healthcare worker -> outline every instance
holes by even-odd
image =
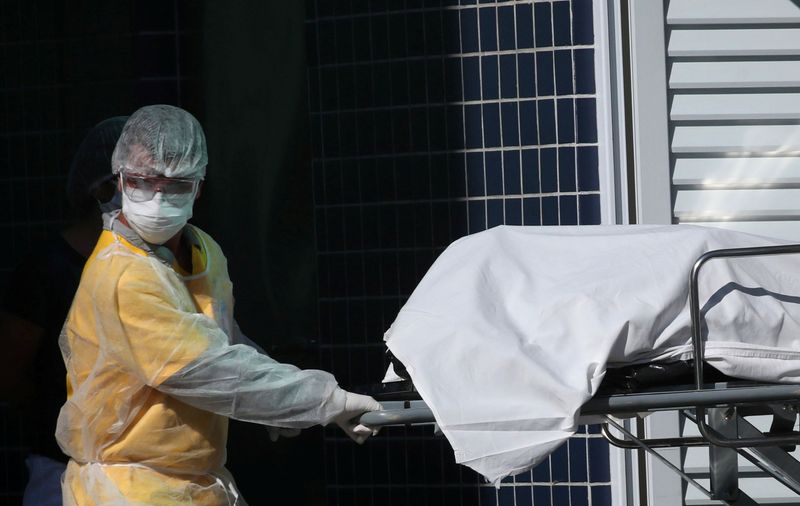
[[[228,417],[288,430],[335,422],[352,438],[361,443],[372,431],[354,422],[360,413],[381,408],[372,398],[343,391],[329,373],[281,364],[254,347],[234,322],[232,288],[221,248],[202,230],[187,223],[202,183],[207,162],[205,138],[198,120],[182,109],[162,104],[139,109],[127,120],[111,160],[122,191],[122,211],[105,215],[105,227],[85,268],[60,339],[67,369],[69,393],[58,419],[57,438],[64,452],[71,457],[62,483],[65,505],[245,505],[230,475],[224,468]]]
[[[66,400],[65,369],[58,343],[60,332],[78,286],[82,269],[102,230],[101,210],[118,207],[115,195],[116,185],[109,170],[112,154],[127,117],[113,117],[100,122],[90,130],[79,146],[72,160],[67,177],[67,195],[70,206],[70,217],[67,226],[57,234],[32,249],[11,273],[0,308],[0,343],[4,351],[0,356],[0,398],[8,400],[21,416],[25,439],[18,442],[30,449],[25,459],[28,475],[22,506],[62,506],[61,479],[68,459],[59,448],[55,438],[56,420],[60,409]]]

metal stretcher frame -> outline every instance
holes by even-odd
[[[627,449],[644,449],[666,464],[710,498],[722,500],[728,504],[757,504],[738,490],[736,478],[736,455],[740,454],[800,495],[800,463],[779,447],[800,443],[800,433],[792,431],[775,435],[765,435],[746,422],[740,413],[749,414],[761,407],[779,406],[796,416],[800,402],[800,384],[778,384],[737,381],[708,384],[704,382],[704,338],[699,298],[698,281],[703,266],[713,259],[793,254],[800,254],[800,244],[714,250],[701,255],[694,264],[690,276],[691,339],[694,352],[694,385],[686,385],[635,392],[595,396],[581,407],[581,417],[603,417],[607,420],[601,432],[612,445]],[[683,437],[660,439],[641,439],[627,431],[610,417],[625,418],[634,414],[661,410],[681,411],[697,424],[701,437]],[[393,425],[436,423],[432,411],[418,397],[394,402],[384,402],[385,410],[363,414],[359,421],[366,426],[376,428]],[[711,446],[711,491],[706,490],[656,452],[653,448]],[[625,438],[614,437],[608,426],[610,422]]]

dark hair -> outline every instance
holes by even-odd
[[[69,170],[66,189],[69,202],[74,211],[81,217],[96,205],[92,192],[97,186],[113,176],[111,168],[111,157],[124,125],[127,120],[127,116],[118,116],[101,121],[90,130],[79,146],[72,160]]]

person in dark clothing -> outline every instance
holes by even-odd
[[[62,505],[60,479],[68,459],[62,452],[55,439],[55,429],[59,411],[66,398],[66,371],[58,343],[60,332],[78,286],[85,261],[91,253],[102,229],[101,211],[119,208],[119,200],[111,170],[111,156],[127,117],[114,117],[103,121],[94,127],[80,145],[70,167],[66,190],[75,218],[59,234],[36,247],[15,269],[10,276],[0,310],[0,340],[5,351],[0,359],[0,395],[18,409],[23,418],[30,452],[26,460],[29,477],[23,500],[23,505]]]

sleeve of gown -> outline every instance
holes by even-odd
[[[228,336],[212,319],[202,314],[181,310],[175,301],[170,300],[169,290],[153,286],[152,280],[129,276],[118,290],[121,327],[128,349],[116,354],[123,366],[132,370],[147,384],[190,405],[228,417],[272,426],[298,428],[327,423],[344,410],[345,394],[331,374],[317,370],[301,370],[294,366],[281,363],[245,344],[229,344]]]

